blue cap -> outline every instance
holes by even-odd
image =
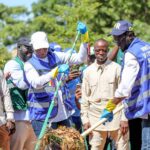
[[[53,42],[49,44],[49,50],[53,51],[62,52],[62,47],[58,44],[54,42]]]
[[[131,31],[132,30],[131,27],[132,29],[132,24],[129,22],[125,20],[120,20],[122,21],[118,21],[114,26],[114,29],[113,27],[111,34],[110,32],[111,35],[118,36],[126,32],[127,31]]]

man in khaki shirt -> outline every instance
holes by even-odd
[[[92,64],[84,71],[82,89],[82,95],[81,112],[81,116],[83,124],[85,130],[99,121],[99,118],[101,113],[105,107],[107,102],[109,99],[113,99],[115,91],[117,88],[119,83],[121,68],[118,64],[107,59],[108,46],[108,42],[104,39],[100,39],[95,42],[94,47],[95,54],[96,58],[95,62]],[[117,113],[114,117],[113,121],[106,124],[107,125],[102,125],[96,128],[93,132],[92,138],[90,139],[91,149],[92,150],[103,150],[106,140],[107,136],[111,137],[115,142],[115,144],[117,148],[117,150],[128,150],[129,145],[128,144],[128,122],[126,118],[125,117],[123,112]]]
[[[9,90],[7,86],[7,84],[2,72],[1,71],[0,69],[0,149],[5,150],[10,150],[10,135],[14,133],[15,131],[14,114],[13,115],[14,111],[12,105],[12,103],[10,97]]]

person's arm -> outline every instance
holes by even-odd
[[[124,108],[121,112],[120,126],[120,130],[123,135],[125,135],[128,131],[129,127],[128,122],[128,120],[125,115]],[[118,88],[120,81],[121,68],[120,65],[117,69],[116,74],[116,82]],[[121,104],[120,102],[120,105],[123,105],[123,103]]]
[[[123,99],[129,96],[132,89],[134,85],[137,75],[139,71],[139,65],[138,61],[137,61],[135,56],[128,52],[125,55],[124,63],[124,67],[122,72],[121,81],[117,90],[116,90],[114,99],[109,100],[101,116],[101,118],[108,118],[108,119],[113,115],[112,112],[116,107],[116,105],[122,101]]]
[[[48,73],[44,75],[42,75],[40,76],[33,66],[28,62],[26,62],[24,66],[25,74],[28,81],[31,85],[33,87],[39,89],[43,87],[44,85],[45,84],[51,80],[49,79],[53,79],[54,78],[54,74],[53,76],[55,69],[52,70]]]
[[[122,72],[121,81],[118,88],[115,93],[115,97],[113,101],[113,102],[117,104],[118,103],[124,99],[124,98],[129,96],[132,89],[134,85],[137,75],[139,71],[139,64],[135,56],[128,52],[125,54],[124,67]]]
[[[84,63],[87,59],[87,43],[83,43],[82,45],[81,43],[80,49],[78,53],[73,53],[69,61],[69,64],[79,64]],[[54,52],[57,57],[59,58],[61,64],[62,63],[66,63],[67,62],[70,55],[70,53],[58,52],[54,51],[56,52]]]
[[[81,107],[81,117],[83,125],[85,130],[90,126],[89,124],[89,120],[88,113],[90,104],[88,100],[90,95],[90,88],[88,83],[87,72],[84,72],[83,78],[82,89],[82,96],[81,100],[82,98]]]
[[[2,72],[0,72],[1,80],[1,84],[0,82],[2,89],[2,97],[4,109],[4,111],[6,114],[6,123],[5,125],[9,134],[10,135],[14,133],[16,129],[15,128],[14,112],[13,105],[12,107],[12,102],[10,96],[9,89],[6,82],[4,75],[3,76]]]
[[[16,86],[21,89],[27,89],[27,85],[24,81],[23,75],[23,71],[20,66],[17,62],[14,61],[16,60],[11,60],[7,63],[6,64],[4,68],[4,73],[5,75],[9,73],[10,75],[10,77],[9,77]]]
[[[115,46],[111,52],[109,52],[108,57],[108,59],[114,61],[117,55],[119,48],[118,46]]]
[[[6,113],[6,120],[14,120],[14,114],[13,116],[14,110],[12,104],[12,102],[10,96],[9,89],[7,85],[6,81],[2,73],[3,72],[0,72],[1,76],[0,74],[1,78],[1,83],[2,91],[2,95],[4,106],[4,110]]]

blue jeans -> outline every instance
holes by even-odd
[[[71,117],[72,121],[75,125],[76,130],[78,130],[81,134],[82,130],[82,124],[80,116],[73,116]]]
[[[140,150],[150,150],[150,117],[147,119],[143,119],[142,122],[142,149]]]
[[[44,121],[41,121],[33,120],[32,123],[33,128],[35,133],[37,137],[39,137],[42,127],[44,123]],[[59,125],[69,127],[71,127],[70,119],[67,119],[62,121],[54,123],[51,124],[51,128],[56,129],[57,129]]]
[[[32,126],[37,137],[39,137],[41,131],[44,121],[40,121],[34,120],[32,122]]]

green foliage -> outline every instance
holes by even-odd
[[[33,13],[35,14],[35,18],[33,20],[31,24],[32,28],[34,25],[34,29],[38,29],[44,31],[48,33],[49,40],[50,42],[54,42],[54,41],[58,43],[64,48],[71,47],[75,37],[76,33],[76,29],[77,23],[78,21],[82,21],[87,24],[88,24],[88,27],[91,39],[92,39],[93,35],[98,36],[98,34],[96,34],[90,31],[91,21],[93,19],[93,15],[97,14],[97,9],[95,9],[99,6],[98,2],[91,3],[91,1],[90,0],[86,0],[78,1],[74,0],[66,1],[68,0],[59,1],[55,0],[55,1],[46,0],[42,0],[38,3],[33,5]],[[78,47],[80,43],[79,41],[78,45]],[[90,3],[90,8],[89,6]],[[87,8],[89,9],[84,9]],[[91,12],[93,13],[88,13]]]
[[[107,36],[118,19],[119,20],[125,19],[132,22],[135,26],[134,28],[136,35],[140,37],[145,40],[150,41],[150,30],[147,32],[145,32],[145,29],[149,28],[149,20],[150,12],[148,11],[150,6],[150,2],[146,0],[141,1],[137,0],[133,1],[127,0],[118,0],[120,1],[112,0],[81,0],[83,1],[69,0],[71,1],[65,0],[60,1],[58,0],[39,0],[39,2],[33,5],[33,12],[35,16],[32,22],[32,26],[36,29],[31,31],[36,31],[37,29],[42,30],[48,33],[50,43],[54,41],[59,43],[63,48],[67,47],[71,47],[76,33],[76,28],[78,20],[85,22],[88,27],[90,39],[90,43],[91,41],[92,45],[94,41],[99,38],[104,38],[109,41],[111,46],[113,46],[112,37]]]
[[[8,52],[7,52],[6,48],[2,46],[1,48],[0,46],[0,69],[3,69],[4,64],[11,58],[11,54]]]
[[[24,7],[9,7],[2,4],[0,4],[0,45],[0,68],[4,68],[3,67],[7,60],[9,60],[11,58],[11,54],[7,51],[7,46],[11,45],[12,44],[16,43],[16,42],[20,36],[26,36],[31,32],[28,29],[28,25],[24,19],[24,18],[28,13],[26,8]]]
[[[29,13],[25,7],[10,7],[0,4],[0,41],[5,47],[12,44],[16,42],[19,37],[24,36],[29,36],[36,31],[44,31],[48,34],[49,42],[56,42],[62,46],[63,48],[67,48],[72,46],[76,33],[76,28],[78,20],[86,23],[89,31],[90,43],[93,44],[95,40],[100,38],[104,38],[110,42],[111,48],[114,44],[111,36],[107,36],[116,22],[116,21],[121,20],[128,20],[134,24],[134,30],[136,35],[142,39],[150,42],[150,31],[149,27],[150,21],[150,1],[146,0],[133,0],[135,1],[127,0],[83,0],[79,1],[75,0],[40,0],[36,3],[32,3],[32,12]],[[27,19],[27,16],[32,13],[34,18]],[[81,41],[79,40],[78,44],[76,49],[78,49]]]
[[[7,46],[13,44],[14,44],[19,37],[22,36],[28,35],[31,32],[28,29],[28,25],[27,25],[25,20],[24,19],[28,13],[26,8],[24,7],[8,7],[2,4],[0,4],[0,42],[4,44],[3,45]]]
[[[98,9],[98,12],[95,17],[96,19],[95,23],[94,24],[96,32],[98,32],[104,34],[109,33],[116,22],[116,21],[121,20],[127,20],[133,23],[134,27],[134,30],[137,36],[138,36],[144,40],[150,41],[150,35],[149,37],[150,31],[150,30],[144,30],[149,28],[150,19],[149,21],[150,13],[150,11],[148,11],[150,8],[150,1],[146,0],[141,0],[143,1],[137,0],[132,1],[130,0],[117,0],[119,1],[113,0],[100,0],[101,3],[101,4]]]

